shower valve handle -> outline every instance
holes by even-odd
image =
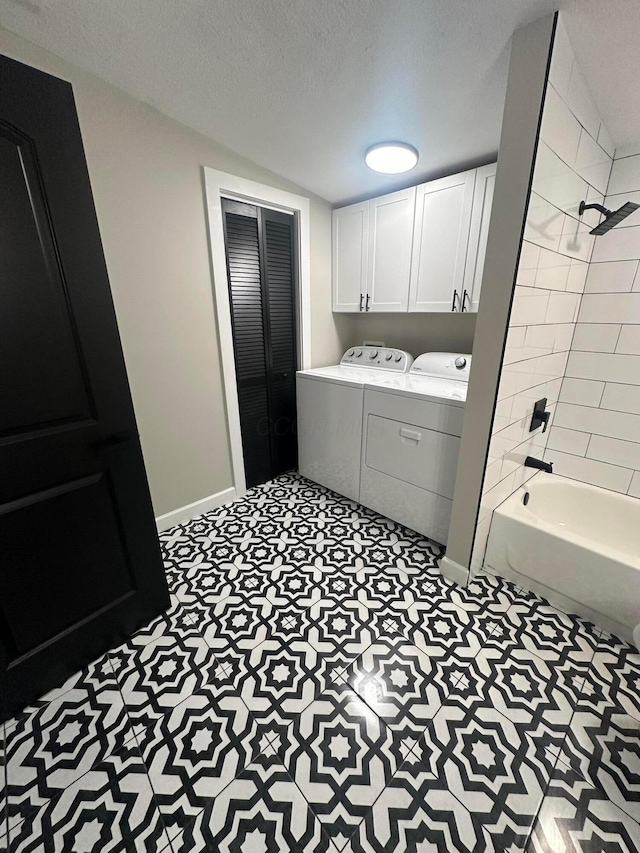
[[[529,431],[533,431],[541,426],[542,426],[542,433],[546,432],[547,430],[550,414],[546,409],[547,403],[547,398],[542,398],[535,403]]]

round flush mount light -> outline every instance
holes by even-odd
[[[371,146],[365,153],[365,163],[371,169],[377,172],[388,174],[397,174],[409,171],[415,167],[418,161],[418,151],[412,146],[405,143],[395,142],[385,142]]]

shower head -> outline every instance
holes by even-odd
[[[628,202],[615,211],[611,211],[599,204],[587,204],[583,200],[579,207],[579,215],[582,216],[585,211],[591,209],[596,209],[604,215],[605,219],[600,222],[598,226],[589,232],[591,235],[600,236],[606,233],[617,225],[625,218],[640,207],[640,204],[633,202]]]

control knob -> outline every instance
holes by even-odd
[[[393,358],[393,354],[390,352],[388,352],[385,356],[385,360],[388,361],[389,361]]]
[[[359,358],[362,356],[362,350],[358,350],[356,353],[356,357]]]
[[[456,369],[461,370],[465,368],[467,364],[467,359],[463,357],[459,357],[455,359],[455,365]]]
[[[397,354],[394,359],[395,362],[397,363],[401,361],[403,356],[401,355],[403,354]]]
[[[371,360],[377,357],[378,355],[378,351],[376,350],[372,350],[369,356]]]
[[[348,357],[353,357],[355,352],[352,348],[352,350],[348,352]]]

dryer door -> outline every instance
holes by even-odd
[[[460,439],[452,435],[370,414],[367,419],[367,435],[365,461],[367,467],[449,499],[453,497]]]

